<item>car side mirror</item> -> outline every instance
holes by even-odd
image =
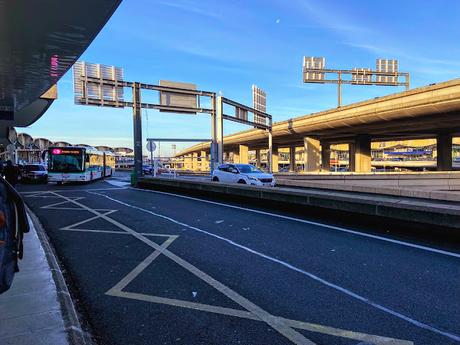
[[[233,169],[229,171],[234,174],[238,174],[238,170],[237,169]]]

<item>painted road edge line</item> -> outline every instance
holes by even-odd
[[[352,291],[328,281],[314,274],[299,268],[288,263],[257,251],[226,238],[209,232],[171,218],[137,206],[131,205],[127,203],[111,197],[107,195],[93,192],[89,192],[92,194],[101,196],[119,204],[148,213],[154,216],[159,217],[179,225],[224,241],[232,245],[273,262],[277,263],[289,269],[302,274],[322,284],[341,292],[362,302],[386,313],[408,322],[418,327],[446,337],[456,341],[460,342],[460,335],[441,330],[435,327],[417,320],[384,306],[372,301],[368,298],[362,296]]]
[[[249,208],[245,208],[233,205],[187,196],[166,192],[141,189],[140,188],[128,187],[127,189],[150,193],[161,194],[167,195],[180,198],[188,199],[221,206],[265,215],[297,222],[322,227],[347,233],[359,236],[366,237],[387,242],[418,249],[448,256],[460,258],[460,253],[451,252],[412,243],[393,239],[381,236],[361,232],[341,227],[302,219],[259,210]]]

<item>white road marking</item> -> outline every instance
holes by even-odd
[[[117,180],[115,180],[111,179],[113,180],[105,180],[105,182],[115,186],[118,187],[125,187],[131,184],[130,183],[130,182],[121,181]]]
[[[286,323],[277,318],[236,292],[210,276],[193,265],[161,246],[123,224],[82,204],[67,197],[61,195],[61,197],[107,221],[119,228],[129,233],[133,236],[161,253],[179,265],[204,281],[238,304],[252,313],[295,344],[300,345],[314,345],[316,344],[304,337],[301,333],[286,325]]]
[[[138,189],[139,188],[128,187],[127,189],[143,192],[158,194],[162,194],[180,198],[188,199],[205,203],[217,205],[249,212],[261,214],[269,216],[317,226],[339,231],[355,235],[379,240],[417,249],[453,257],[460,258],[460,253],[451,252],[434,248],[393,239],[352,230],[340,227],[307,220],[302,219],[259,210],[248,208],[202,199],[171,193],[158,191]]]
[[[386,313],[408,322],[418,327],[446,337],[460,342],[460,335],[441,330],[435,327],[412,318],[375,302],[348,289],[335,284],[324,279],[314,274],[292,265],[286,262],[262,253],[233,241],[229,239],[187,224],[167,216],[156,213],[152,211],[135,206],[100,193],[91,192],[91,194],[98,195],[120,204],[152,215],[169,221],[176,224],[221,240],[226,242],[231,245],[244,250],[268,260],[279,264],[289,269],[302,274],[320,283],[338,291]]]
[[[56,192],[57,193],[77,192],[98,191],[109,191],[126,189],[126,187],[114,187],[112,188],[96,188],[90,189],[92,188],[83,189],[85,188],[79,189],[72,189],[52,190],[35,191],[25,192],[20,192],[20,194],[30,197],[30,195],[32,195],[36,194],[37,196],[41,194],[52,194]],[[53,196],[56,197],[61,197],[59,196]]]
[[[132,299],[154,303],[159,303],[184,308],[188,308],[201,311],[260,321],[264,321],[252,313],[247,311],[186,301],[123,291],[121,290],[125,287],[141,273],[162,252],[158,250],[157,250],[145,259],[116,285],[107,292],[107,294],[119,297]],[[413,345],[413,342],[409,341],[385,337],[369,334],[356,332],[315,324],[274,316],[275,318],[284,322],[294,328],[340,337],[363,341],[368,341],[376,345]],[[132,234],[124,231],[102,230],[95,230],[89,229],[75,228],[73,227],[82,223],[80,221],[59,230],[78,231],[90,233],[101,233],[132,236]],[[166,248],[180,236],[167,234],[151,233],[139,233],[145,236],[156,236],[169,238],[160,246]],[[118,210],[111,210],[103,209],[106,216]],[[78,210],[87,212],[87,208],[78,208]],[[56,193],[55,198],[65,198]],[[49,209],[54,209],[63,210],[57,207]]]

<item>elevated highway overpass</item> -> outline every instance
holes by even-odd
[[[443,83],[433,84],[411,90],[352,104],[275,123],[273,127],[273,153],[272,170],[276,172],[278,168],[278,148],[289,147],[295,152],[295,147],[303,146],[305,154],[305,170],[312,172],[322,169],[328,171],[330,158],[330,144],[349,144],[350,170],[356,172],[371,172],[371,141],[380,141],[424,138],[436,138],[437,150],[437,170],[452,170],[452,137],[460,135],[460,79],[454,79]],[[229,135],[224,138],[224,152],[234,152],[239,162],[247,162],[247,150],[256,150],[256,154],[260,157],[260,150],[265,149],[268,135],[265,131],[253,129]],[[177,157],[193,159],[209,153],[209,143],[200,143],[178,153]]]

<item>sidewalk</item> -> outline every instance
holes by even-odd
[[[69,313],[62,310],[60,300],[58,296],[67,293],[57,288],[53,275],[53,271],[48,263],[42,244],[37,236],[37,232],[29,217],[30,232],[24,235],[24,259],[19,262],[20,272],[16,273],[12,286],[9,290],[0,296],[0,344],[5,345],[70,345],[69,339],[75,339],[73,330],[69,323],[63,315]],[[67,329],[72,329],[72,333],[66,331],[66,323],[69,325]]]

